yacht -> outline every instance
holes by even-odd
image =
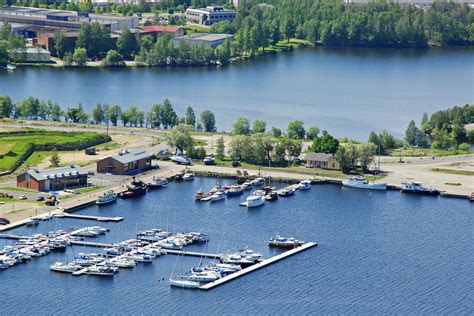
[[[228,196],[235,196],[242,195],[244,191],[244,188],[241,186],[232,186],[234,187],[230,187],[227,191],[226,189],[225,194]]]
[[[57,272],[62,272],[71,273],[83,268],[81,266],[73,263],[57,262],[53,264],[50,267],[51,270]]]
[[[190,281],[201,282],[211,282],[216,280],[220,278],[221,276],[218,272],[212,271],[205,271],[201,272],[192,272],[188,277],[188,278]]]
[[[298,186],[300,190],[307,190],[311,189],[311,181],[309,180],[304,180],[300,182],[299,182]]]
[[[213,202],[225,199],[225,193],[223,192],[218,192],[214,193],[214,194],[210,196],[210,201]]]
[[[260,177],[258,177],[253,180],[249,182],[254,186],[263,185],[265,183],[265,179]]]
[[[239,253],[234,253],[225,255],[221,258],[221,262],[227,264],[239,265],[243,267],[247,267],[255,263],[255,261],[250,258],[243,256]]]
[[[97,205],[104,205],[109,204],[114,202],[118,199],[118,195],[112,190],[110,190],[102,195],[96,202]]]
[[[187,181],[194,180],[194,174],[192,173],[185,173],[182,178],[183,181]]]
[[[401,192],[406,193],[410,193],[428,195],[439,195],[440,191],[434,188],[428,188],[424,187],[421,183],[417,182],[410,182],[406,183],[403,183],[402,186]]]
[[[186,277],[182,277],[179,279],[175,279],[171,278],[169,279],[170,283],[171,286],[183,288],[192,289],[197,289],[200,287],[200,283],[195,281],[190,280]]]
[[[295,248],[301,246],[304,242],[298,240],[294,238],[285,238],[278,235],[277,236],[270,239],[269,241],[269,245],[270,247],[289,248]]]
[[[287,197],[292,195],[296,192],[295,191],[294,189],[284,188],[277,191],[277,192],[279,196],[283,197]]]
[[[95,266],[89,267],[86,272],[86,274],[101,276],[113,276],[118,270],[118,268],[113,266],[101,265],[97,265]]]
[[[113,258],[115,259],[111,259],[107,262],[110,262],[111,264],[116,266],[120,268],[132,268],[136,266],[136,265],[135,261],[129,259],[123,258]]]
[[[265,196],[260,195],[256,195],[252,194],[245,199],[247,200],[243,203],[242,204],[248,208],[252,208],[260,206],[264,204],[265,202]]]
[[[351,177],[347,179],[342,181],[342,185],[347,187],[364,189],[379,190],[386,190],[387,184],[386,182],[369,182],[366,178],[358,176],[359,177]]]
[[[157,176],[154,176],[151,182],[148,183],[148,187],[151,188],[158,188],[165,187],[168,185],[168,181],[166,178]]]

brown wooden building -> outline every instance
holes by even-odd
[[[133,150],[124,150],[116,154],[104,157],[97,161],[97,173],[109,173],[117,175],[135,174],[137,173],[151,168],[151,160],[153,155],[144,150],[140,149]]]
[[[88,172],[76,165],[70,165],[70,166],[44,170],[32,169],[22,173],[17,176],[17,187],[40,191],[50,191],[61,190],[85,186],[87,185]]]

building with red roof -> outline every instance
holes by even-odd
[[[144,26],[143,29],[143,33],[148,34],[150,34],[156,37],[158,34],[162,34],[165,33],[169,34],[173,37],[183,36],[185,32],[183,28],[176,26],[156,25],[151,25],[149,26]]]

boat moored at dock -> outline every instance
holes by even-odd
[[[113,203],[117,201],[118,197],[118,195],[112,190],[110,190],[102,195],[96,202],[97,205],[105,205]]]
[[[387,186],[387,182],[371,182],[366,179],[366,178],[358,176],[354,177],[350,177],[347,179],[342,181],[342,185],[346,187],[375,190],[386,190]]]
[[[421,183],[417,182],[406,182],[408,183],[403,183],[401,188],[401,192],[406,193],[418,194],[425,195],[432,195],[436,196],[440,194],[440,191],[435,188],[431,188],[424,187]]]
[[[270,247],[287,248],[295,248],[300,246],[305,243],[303,242],[291,237],[290,238],[286,238],[282,237],[279,235],[275,236],[277,237],[270,238],[269,243],[268,243]]]
[[[153,181],[148,182],[147,184],[149,188],[159,188],[166,187],[168,184],[168,179],[163,177],[155,176],[154,176],[152,180]]]

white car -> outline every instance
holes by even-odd
[[[62,191],[66,192],[64,193],[68,193],[75,194],[75,191],[74,190],[66,189]]]
[[[18,199],[21,200],[27,200],[27,197],[24,195],[20,195]]]

